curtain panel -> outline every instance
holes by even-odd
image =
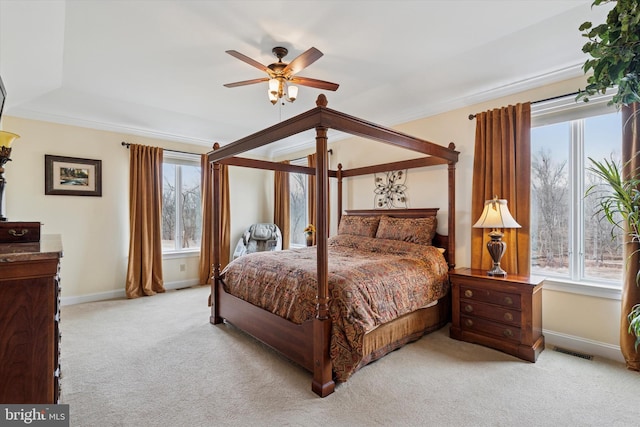
[[[212,165],[208,161],[207,154],[201,154],[201,189],[202,229],[201,248],[199,262],[199,284],[212,284],[213,250],[213,187]],[[230,262],[230,205],[228,165],[221,165],[221,216],[220,269],[222,269]]]
[[[634,305],[640,303],[640,287],[636,281],[636,276],[640,264],[639,243],[632,241],[630,237],[625,234],[623,251],[626,264],[624,271],[621,305],[620,345],[622,354],[625,359],[627,368],[640,372],[640,352],[635,351],[635,335],[628,332],[629,322],[627,317]],[[639,174],[640,170],[640,121],[640,103],[635,103],[622,107],[622,179],[627,180]]]
[[[289,172],[274,171],[274,223],[278,226],[281,231],[282,237],[282,249],[289,249],[290,235],[290,195]],[[289,161],[283,161],[284,164],[289,164]]]
[[[501,199],[507,199],[509,211],[522,228],[518,229],[505,229],[503,240],[506,244],[506,251],[500,265],[509,274],[529,275],[530,266],[530,196],[531,152],[530,142],[531,112],[530,103],[526,102],[476,114],[476,131],[474,157],[472,195],[472,224],[480,217],[486,200],[492,199],[496,195]],[[472,228],[471,255],[471,268],[490,270],[492,261],[485,244],[490,240],[487,230]]]
[[[142,296],[151,296],[165,291],[163,284],[162,259],[162,176],[163,152],[162,148],[130,144],[130,155],[129,203],[130,217],[130,236],[128,266],[125,289],[127,298],[136,298]]]

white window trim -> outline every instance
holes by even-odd
[[[200,155],[196,154],[180,152],[168,150],[163,150],[163,163],[168,163],[182,165],[195,165],[200,166]],[[175,259],[199,257],[201,249],[199,248],[189,248],[191,249],[162,251],[162,259]],[[176,223],[179,223],[180,219],[180,211],[176,212]],[[180,181],[180,177],[176,179]],[[179,182],[180,186],[181,188],[181,182]]]
[[[305,166],[305,168],[308,164],[308,161],[306,156],[305,156],[294,160],[290,161],[290,165],[301,166]],[[302,248],[306,247],[306,245],[300,244],[295,244],[291,242],[291,236],[289,239],[289,247],[292,248]],[[305,205],[305,209],[309,210],[308,209],[308,202],[306,202]],[[308,211],[305,215],[305,216],[308,220]],[[308,191],[308,180],[307,182],[306,191]],[[309,176],[308,174],[307,177]]]
[[[550,290],[595,297],[621,301],[621,289],[611,285],[599,284],[587,282],[578,282],[565,279],[551,277],[544,280],[544,288]]]
[[[181,251],[167,251],[163,252],[163,259],[174,259],[191,258],[200,257],[200,248],[194,249],[185,250]]]
[[[591,115],[599,115],[607,112],[607,104],[613,95],[613,90],[604,95],[598,94],[590,97],[588,104],[578,104],[584,101],[576,101],[573,95],[532,104],[531,117],[531,126],[535,127],[550,124],[549,117],[568,117],[561,121],[575,120],[570,118],[572,111],[588,109],[588,114],[582,114],[585,118]],[[606,299],[621,300],[622,288],[622,283],[618,286],[610,284],[587,281],[573,281],[569,279],[551,276],[545,278],[545,289]],[[576,234],[574,230],[570,230],[570,238],[571,248],[578,248],[581,259],[584,255],[584,244],[583,237]],[[574,190],[571,196],[572,209],[581,208],[579,212],[582,214],[583,197]],[[583,153],[576,152],[572,144],[570,156],[578,156],[583,157]],[[573,275],[578,271],[571,271],[572,277],[583,277],[583,274]],[[572,270],[581,268],[582,264],[572,266]],[[578,132],[577,126],[572,126],[571,132]],[[583,146],[577,149],[583,151]],[[575,217],[574,212],[570,214]],[[609,108],[608,112],[613,112]]]

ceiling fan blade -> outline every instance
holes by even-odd
[[[264,65],[243,54],[238,52],[234,50],[228,50],[225,52],[234,57],[267,73],[270,75],[272,74],[272,71]]]
[[[324,55],[323,53],[314,47],[312,47],[294,59],[284,68],[283,73],[286,76],[290,76],[300,71],[310,65]]]
[[[334,83],[321,80],[303,77],[299,76],[295,76],[290,79],[289,82],[296,84],[322,89],[334,91],[338,90],[339,84]]]
[[[262,78],[255,79],[242,81],[232,83],[224,84],[225,87],[231,88],[241,86],[254,84],[264,82],[266,82],[270,79],[266,77]]]

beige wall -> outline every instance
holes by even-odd
[[[473,156],[475,136],[475,120],[468,120],[469,115],[519,102],[534,101],[574,92],[585,85],[584,79],[578,78],[459,109],[399,125],[395,129],[441,145],[453,142],[460,153],[459,161],[456,168],[456,264],[461,267],[470,265],[471,215],[471,199]],[[619,345],[620,300],[581,295],[548,289],[543,290],[543,326],[548,342],[575,348],[587,343],[594,345],[584,347],[582,351],[598,351],[606,356],[617,357],[615,347]],[[447,233],[447,177],[446,166],[408,170],[407,179],[409,208],[440,207],[438,232]],[[349,168],[418,157],[403,150],[356,138],[349,138],[331,143],[335,156],[343,165],[345,169]],[[373,195],[374,183],[372,177],[362,177],[345,181],[344,209],[373,208]]]
[[[13,144],[12,161],[6,166],[5,215],[9,221],[38,221],[42,223],[42,234],[62,234],[64,250],[61,271],[63,303],[84,301],[99,298],[110,298],[124,295],[124,283],[127,266],[129,230],[128,207],[129,151],[121,146],[121,141],[197,153],[206,153],[209,147],[181,144],[163,140],[39,121],[3,116],[3,129],[22,136]],[[44,154],[102,160],[103,197],[53,196],[44,194]],[[230,172],[231,192],[242,196],[232,200],[232,243],[250,223],[263,220],[265,207],[269,197],[264,188],[256,187],[254,183],[264,181],[262,171],[234,170]],[[165,284],[169,289],[198,283],[198,256],[166,259],[163,264]]]
[[[43,222],[43,233],[62,233],[65,249],[65,256],[62,264],[63,296],[112,295],[123,290],[128,246],[128,152],[120,146],[120,140],[196,152],[206,152],[206,147],[190,147],[170,142],[121,134],[8,117],[3,117],[3,128],[21,135],[13,151],[13,162],[7,165],[6,216],[11,220],[34,220]],[[456,203],[456,261],[458,266],[468,266],[470,261],[471,197],[473,150],[475,135],[475,121],[468,119],[468,115],[518,102],[533,101],[574,92],[585,83],[580,78],[451,111],[400,125],[396,129],[439,144],[454,142],[460,155],[456,173],[457,190]],[[619,332],[620,302],[615,299],[587,296],[546,288],[543,293],[543,325],[547,342],[616,358]],[[272,222],[273,191],[272,173],[242,168],[232,168],[230,173],[232,226],[232,249],[243,230],[253,222]],[[44,154],[51,154],[103,160],[103,197],[44,196]],[[441,207],[438,230],[447,233],[446,190],[446,166],[409,170],[407,182],[410,207]],[[411,153],[382,144],[350,138],[330,141],[332,169],[341,161],[345,169],[414,157]],[[345,182],[344,209],[373,208],[373,177],[358,177]],[[197,278],[197,258],[166,261],[165,282],[189,282]],[[187,265],[185,273],[179,272],[179,263]],[[333,233],[337,224],[332,220]]]

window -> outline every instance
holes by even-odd
[[[163,252],[179,252],[196,251],[200,250],[201,234],[201,170],[199,156],[165,151],[163,165],[162,235]]]
[[[573,281],[617,285],[621,284],[623,261],[621,233],[597,215],[598,201],[595,195],[585,196],[587,189],[597,183],[597,178],[588,171],[590,164],[589,157],[596,160],[613,159],[619,162],[621,157],[621,118],[614,108],[606,106],[607,96],[592,100],[588,103],[576,103],[574,96],[544,104],[532,106],[531,148],[532,152],[531,185],[531,273]]]
[[[290,247],[302,246],[306,245],[304,230],[308,223],[308,175],[300,173],[289,173],[290,193]],[[292,164],[303,166],[307,166],[306,156],[305,158],[290,162]]]

